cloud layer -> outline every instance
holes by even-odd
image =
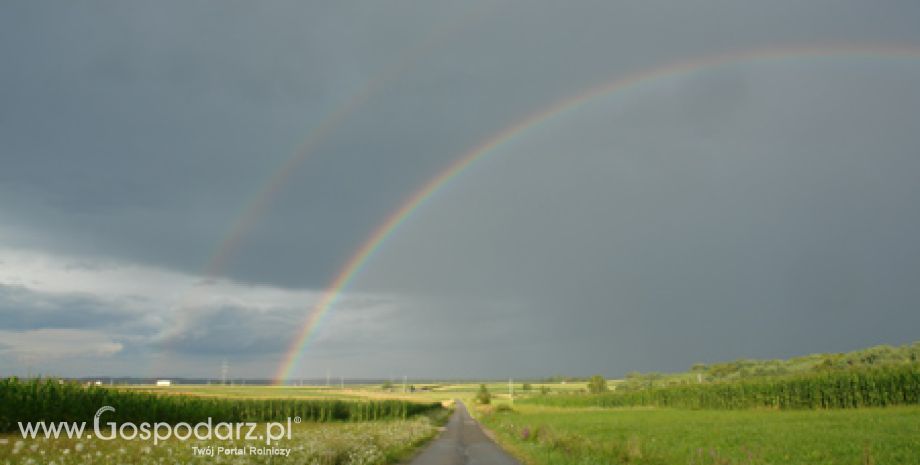
[[[458,157],[518,120],[586,88],[671,63],[736,51],[828,44],[896,44],[920,48],[920,6],[903,2],[764,2],[756,5],[713,1],[531,3],[397,1],[352,5],[293,2],[200,4],[177,2],[70,5],[8,4],[0,19],[0,248],[0,372],[65,374],[218,376],[221,361],[230,360],[236,376],[270,376],[323,291],[371,232],[412,193]],[[915,340],[920,219],[917,182],[920,61],[904,57],[855,55],[830,58],[802,57],[730,64],[663,78],[590,103],[518,135],[439,191],[377,251],[316,330],[296,376],[513,376],[678,369],[691,363],[746,356],[772,357]]]

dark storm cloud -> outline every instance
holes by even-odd
[[[69,294],[52,294],[37,292],[18,286],[0,285],[0,319],[3,330],[70,329],[94,329],[117,328],[123,331],[129,328],[133,333],[144,327],[142,312],[133,309],[123,301],[106,301],[91,295]]]
[[[346,8],[310,6],[298,3],[146,6],[142,4],[42,5],[18,3],[5,6],[2,48],[8,70],[0,79],[4,168],[1,174],[4,214],[32,233],[16,240],[38,246],[114,255],[194,272],[200,271],[245,207],[281,161],[291,156],[310,129],[396,62],[407,63],[317,149],[228,256],[228,269],[216,270],[242,280],[319,287],[376,224],[416,186],[475,143],[527,113],[582,88],[638,68],[739,48],[812,41],[901,39],[912,24],[904,12],[794,4],[764,6],[706,3],[695,5],[554,5],[534,6],[476,4],[461,6],[402,3]],[[865,21],[886,24],[874,30],[856,26]],[[635,41],[654,33],[656,41]]]
[[[12,2],[0,6],[0,246],[115,260],[200,276],[217,248],[273,173],[327,117],[370,84],[374,91],[319,143],[221,257],[224,267],[209,271],[240,284],[317,290],[325,287],[372,230],[418,187],[460,155],[519,119],[582,89],[663,64],[738,50],[816,44],[893,42],[920,45],[920,5],[913,2],[545,2],[395,2],[354,4],[285,2],[56,3]],[[485,161],[435,197],[383,247],[351,290],[389,296],[363,305],[349,298],[336,305],[304,361],[304,370],[322,370],[345,360],[354,374],[413,368],[418,375],[443,373],[445,357],[469,375],[501,374],[514,365],[524,374],[580,371],[681,368],[694,359],[787,355],[909,339],[916,305],[916,188],[917,67],[914,60],[807,60],[722,68],[660,83],[528,133],[505,157]],[[294,304],[259,306],[242,295],[235,304],[193,306],[181,332],[157,311],[149,334],[171,337],[154,343],[125,328],[112,368],[130,371],[147,352],[170,351],[191,358],[249,358],[251,374],[267,375],[307,310]],[[104,296],[62,296],[4,286],[0,330],[126,326],[130,305]],[[194,361],[175,365],[191,375],[198,369]],[[749,327],[769,329],[744,337]],[[867,307],[884,319],[867,318]]]
[[[180,354],[203,356],[261,357],[267,354],[276,354],[284,350],[293,338],[302,319],[302,311],[289,310],[285,311],[261,312],[248,308],[230,307],[221,307],[196,312],[181,333],[173,334],[155,343],[159,348]]]
[[[916,339],[917,314],[904,311],[920,298],[913,283],[920,275],[920,249],[911,238],[920,233],[916,201],[920,194],[911,174],[920,170],[920,158],[914,156],[917,140],[908,122],[920,107],[920,96],[910,90],[920,71],[915,63],[850,60],[822,65],[802,61],[769,66],[758,63],[730,79],[743,82],[712,110],[711,83],[702,75],[678,83],[662,82],[655,91],[630,94],[533,132],[530,139],[501,150],[472,176],[462,178],[430,208],[405,225],[364,276],[368,288],[519,299],[517,324],[498,323],[507,333],[494,339],[512,347],[492,352],[493,376],[524,361],[551,360],[588,373],[593,367],[618,376],[635,366],[665,370],[685,369],[690,363],[736,357],[784,357],[815,351],[847,350],[881,342],[904,343]],[[468,324],[479,322],[483,330],[492,328],[489,316],[470,314]],[[548,374],[547,367],[534,363],[531,370]],[[525,327],[527,335],[512,332]]]

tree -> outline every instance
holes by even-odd
[[[382,389],[385,390],[389,391],[393,389],[393,383],[389,381],[383,382]]]
[[[591,377],[588,383],[588,388],[589,392],[593,394],[597,394],[602,393],[608,391],[606,380],[603,376],[598,374]]]
[[[485,405],[491,403],[491,394],[488,390],[485,384],[481,384],[478,392],[476,396],[476,400],[481,404]]]
[[[524,383],[522,387],[522,390],[526,392],[528,392],[532,390],[532,385],[529,383]]]

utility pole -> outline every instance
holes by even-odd
[[[221,384],[226,386],[227,382],[229,368],[229,365],[227,360],[223,360],[221,368]]]

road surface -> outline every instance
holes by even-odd
[[[455,411],[446,425],[446,430],[411,461],[409,465],[522,465],[518,461],[506,453],[488,437],[471,417],[463,404],[457,400],[455,407]]]

